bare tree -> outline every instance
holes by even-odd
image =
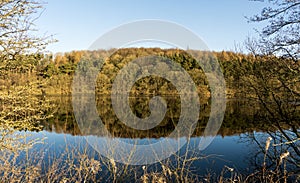
[[[3,63],[15,60],[16,55],[24,54],[29,52],[33,53],[35,52],[39,52],[45,49],[47,44],[51,42],[50,36],[40,37],[35,35],[36,31],[34,21],[38,19],[43,9],[42,3],[34,0],[0,0],[0,54],[1,62]]]
[[[252,68],[240,74],[245,76],[244,81],[249,86],[250,92],[255,94],[254,98],[259,101],[261,108],[261,114],[258,120],[265,120],[269,128],[272,128],[268,132],[274,141],[282,151],[274,148],[274,157],[271,158],[272,152],[268,152],[268,156],[270,160],[270,165],[275,164],[277,173],[281,174],[285,176],[285,169],[280,173],[278,167],[280,163],[276,164],[276,160],[286,151],[291,154],[286,161],[294,166],[294,170],[288,173],[292,175],[299,173],[300,169],[299,163],[300,149],[299,143],[300,135],[300,109],[300,62],[298,62],[300,58],[300,0],[268,0],[270,3],[270,7],[264,7],[260,14],[250,17],[249,22],[267,22],[267,24],[260,32],[260,38],[256,40],[248,38],[245,42],[245,46],[250,52],[256,56],[256,61]],[[263,167],[263,172],[267,170]]]
[[[292,58],[296,60],[300,58],[300,4],[300,0],[267,0],[271,3],[269,7],[265,7],[261,12],[261,13],[250,18],[249,19],[250,22],[268,22],[266,26],[261,30],[261,46],[264,52],[268,54],[275,54],[286,57]],[[254,1],[260,1],[256,0]]]
[[[251,22],[269,21],[268,25],[261,31],[261,42],[248,38],[245,42],[247,49],[255,55],[260,54],[257,58],[259,62],[256,63],[256,69],[249,70],[243,75],[247,74],[252,77],[247,77],[248,83],[255,93],[257,98],[270,116],[272,117],[270,118],[273,126],[275,123],[281,134],[285,136],[287,141],[294,141],[286,133],[280,123],[281,122],[286,122],[295,136],[294,138],[299,138],[300,136],[299,129],[300,84],[300,66],[298,61],[300,57],[299,53],[300,45],[300,0],[268,0],[272,3],[272,7],[267,7],[262,10],[261,14],[253,16],[250,20]],[[294,150],[300,154],[300,149],[296,146]],[[285,57],[278,57],[278,54]]]

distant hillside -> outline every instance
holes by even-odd
[[[45,80],[48,82],[42,82],[41,87],[45,90],[48,95],[60,94],[70,95],[71,91],[72,77],[80,61],[85,61],[85,65],[81,64],[81,70],[87,70],[88,68],[97,69],[101,67],[100,63],[104,62],[98,77],[96,90],[98,94],[109,94],[114,80],[119,71],[128,63],[139,58],[150,56],[157,56],[164,59],[169,59],[179,64],[186,70],[193,80],[197,87],[200,98],[209,98],[210,94],[210,89],[205,74],[196,60],[202,60],[205,65],[206,73],[216,69],[212,61],[217,60],[221,66],[226,82],[226,89],[227,97],[251,97],[252,93],[246,81],[257,73],[264,72],[264,69],[272,67],[276,68],[278,66],[277,61],[283,58],[248,55],[226,51],[218,52],[211,52],[190,50],[186,51],[178,49],[142,48],[124,48],[118,49],[91,51],[75,51],[53,55],[44,55],[40,54],[30,55],[22,55],[6,64],[2,64],[0,68],[2,89],[8,88],[13,85],[19,85],[36,80]],[[159,94],[170,95],[176,94],[176,90],[173,84],[165,79],[153,76],[138,80],[132,89],[131,95],[155,95]],[[161,67],[163,72],[168,65],[162,63]],[[192,57],[188,52],[192,52],[197,58]],[[265,81],[276,83],[276,79]],[[290,64],[300,64],[293,62],[286,62]],[[149,61],[149,69],[153,66]],[[146,62],[144,67],[148,67]]]

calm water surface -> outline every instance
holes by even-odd
[[[209,174],[212,175],[220,175],[222,171],[226,177],[231,175],[227,168],[232,168],[239,173],[246,174],[254,171],[262,165],[263,151],[266,140],[272,133],[277,133],[275,128],[270,128],[261,116],[264,113],[257,103],[252,103],[248,101],[237,100],[227,101],[227,107],[222,126],[211,144],[203,151],[199,151],[198,144],[202,137],[203,130],[207,122],[210,111],[210,106],[209,102],[202,104],[198,123],[196,129],[190,138],[184,137],[179,138],[188,138],[188,144],[184,146],[174,155],[163,161],[169,162],[175,166],[182,162],[177,157],[183,157],[194,158],[187,168],[193,173],[204,177]],[[52,119],[43,123],[44,130],[37,132],[26,132],[31,134],[30,139],[42,138],[44,143],[35,145],[29,152],[33,156],[38,154],[39,161],[46,165],[50,164],[59,159],[65,159],[75,154],[74,152],[82,152],[87,153],[89,157],[95,158],[101,162],[107,160],[91,147],[86,141],[85,137],[90,136],[102,140],[109,137],[97,136],[93,134],[86,134],[80,130],[75,120],[70,99],[56,99],[58,102],[58,111]],[[177,124],[171,123],[177,120],[180,113],[180,104],[177,97],[168,99],[168,111],[164,120],[154,129],[143,131],[134,130],[126,127],[116,117],[111,107],[111,103],[104,101],[98,101],[98,113],[106,127],[113,137],[128,143],[135,143],[142,144],[153,143],[162,140],[167,137]],[[148,103],[141,99],[136,98],[131,101],[131,107],[135,114],[142,117],[149,115]],[[148,170],[159,170],[157,164],[148,165]],[[143,172],[142,166],[133,166],[141,173]],[[104,173],[100,176],[109,176],[109,173]],[[290,168],[294,168],[291,164]],[[117,165],[122,167],[122,164]],[[106,166],[103,166],[104,171]]]

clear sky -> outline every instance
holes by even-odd
[[[45,10],[36,23],[40,33],[54,34],[54,37],[60,41],[47,47],[52,52],[64,52],[74,50],[82,50],[86,49],[98,38],[103,34],[116,27],[122,24],[145,19],[156,19],[170,21],[177,23],[191,30],[199,36],[207,45],[212,50],[220,51],[223,50],[234,50],[234,43],[241,43],[245,40],[247,36],[257,36],[254,28],[260,28],[262,25],[255,23],[248,23],[245,16],[250,16],[258,13],[268,4],[264,2],[244,0],[188,0],[186,1],[178,0],[87,0],[49,0],[45,5]]]

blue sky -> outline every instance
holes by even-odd
[[[156,19],[170,21],[177,23],[189,29],[198,35],[207,45],[212,50],[220,51],[223,50],[234,50],[234,43],[241,43],[245,40],[247,36],[258,36],[253,28],[262,28],[261,24],[248,23],[245,16],[250,16],[258,13],[268,4],[264,2],[255,2],[247,0],[189,0],[185,1],[173,0],[107,0],[92,0],[81,1],[77,0],[49,0],[45,5],[45,10],[41,16],[36,22],[40,34],[54,34],[58,42],[49,46],[48,49],[52,52],[64,52],[74,50],[82,50],[86,49],[98,38],[103,34],[116,27],[122,24],[145,19]]]

